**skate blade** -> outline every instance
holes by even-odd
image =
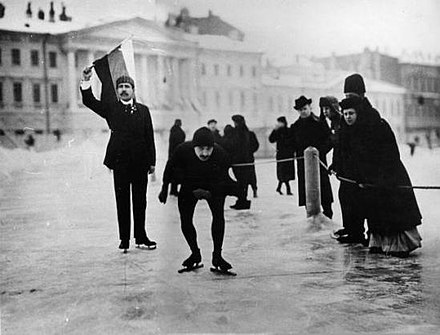
[[[179,273],[190,272],[200,268],[202,268],[205,266],[202,264],[198,264],[192,267],[185,267],[177,271]]]
[[[229,270],[222,270],[218,268],[212,267],[210,269],[211,272],[223,275],[232,276],[237,276],[237,273],[233,272]]]
[[[150,246],[142,245],[137,245],[136,248],[143,250],[155,250],[157,247],[157,245]]]

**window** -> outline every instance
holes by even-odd
[[[252,76],[255,77],[256,77],[257,73],[257,70],[255,66],[252,66]]]
[[[220,65],[216,64],[214,66],[214,72],[215,76],[218,76],[219,74],[219,66]]]
[[[206,75],[206,66],[203,62],[201,65],[201,73],[202,75]]]
[[[22,101],[22,83],[15,82],[14,84],[13,82],[13,92],[14,102],[21,103]]]
[[[221,99],[219,91],[218,93],[217,91],[215,95],[216,97],[216,106],[219,107],[220,107]]]
[[[240,98],[241,108],[244,109],[245,105],[245,93],[243,92],[240,93]]]
[[[12,65],[21,65],[21,60],[20,49],[12,49],[11,52],[12,61]]]
[[[227,76],[232,76],[232,66],[231,65],[227,65]]]
[[[0,65],[2,65],[2,49],[0,49]]]
[[[240,65],[240,71],[239,69],[240,77],[242,77],[244,76],[244,69],[243,65]]]
[[[49,67],[54,68],[58,67],[57,66],[57,53],[55,52],[49,52]]]
[[[207,104],[207,93],[204,91],[203,90],[202,97],[202,105],[206,106]]]
[[[33,102],[36,103],[40,103],[41,101],[41,85],[37,83],[35,84],[33,84],[32,93],[33,91]]]
[[[3,104],[3,82],[0,82],[0,104]]]
[[[56,84],[52,84],[51,87],[51,99],[52,103],[58,103],[58,85]]]
[[[229,94],[229,106],[233,106],[233,99],[234,101],[233,96],[233,91],[230,91]]]
[[[38,50],[31,50],[31,65],[34,66],[39,66],[39,55]]]

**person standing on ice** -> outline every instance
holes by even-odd
[[[119,100],[114,102],[105,102],[96,99],[93,94],[90,81],[92,74],[91,68],[87,67],[82,71],[81,85],[82,103],[107,121],[111,134],[107,148],[104,163],[113,173],[120,241],[119,249],[126,251],[129,247],[131,222],[130,217],[130,189],[132,197],[135,241],[138,247],[152,249],[156,248],[156,242],[150,240],[147,236],[145,228],[146,202],[146,195],[148,179],[148,174],[155,173],[156,155],[153,125],[148,107],[137,102],[134,97],[134,80],[125,74],[116,80],[116,89]]]
[[[168,158],[169,160],[177,147],[179,145],[184,142],[185,142],[186,135],[182,128],[182,123],[181,119],[176,119],[174,125],[171,127],[169,137],[169,141]],[[178,185],[175,181],[171,183],[170,195],[177,196],[178,194]]]
[[[347,183],[341,183],[339,188],[338,195],[342,213],[343,228],[334,232],[333,235],[340,243],[361,243],[368,246],[368,241],[365,237],[365,229],[364,222],[366,218],[366,210],[367,206],[363,197],[363,192],[355,185],[351,185]],[[381,118],[379,113],[371,104],[365,95],[366,91],[366,87],[362,76],[356,73],[349,76],[345,79],[344,86],[344,93],[346,98],[353,97],[361,98],[361,106],[365,114],[369,120],[380,120]],[[335,147],[333,157],[333,161],[328,170],[338,173],[339,157],[338,150],[343,146],[339,146],[339,129],[336,144],[334,143]],[[340,127],[345,121],[341,117]]]
[[[248,187],[250,184],[254,192],[254,197],[257,197],[257,182],[254,153],[258,150],[259,146],[258,140],[254,132],[249,130],[246,124],[245,118],[241,115],[237,114],[232,116],[232,120],[234,123],[231,158],[233,164],[249,164],[244,166],[233,166],[233,171],[238,183],[239,192],[237,202],[229,208],[237,210],[242,210],[249,209],[251,205],[251,201],[247,199]]]
[[[355,180],[357,184],[348,183],[343,181],[341,187],[346,183],[357,194],[341,204],[343,214],[358,208],[357,202],[361,202],[363,209],[361,219],[365,216],[367,220],[370,238],[369,243],[370,253],[383,253],[399,257],[407,257],[411,251],[421,246],[421,238],[416,227],[421,224],[421,215],[411,184],[409,176],[401,160],[399,151],[395,136],[389,124],[368,109],[360,96],[350,96],[339,103],[343,110],[344,120],[341,124],[341,129],[339,135],[339,147],[336,151],[338,163],[335,167],[337,174],[343,177]],[[351,219],[356,220],[357,218],[354,214]]]
[[[315,147],[319,152],[319,158],[326,166],[326,155],[331,150],[330,131],[327,125],[322,122],[312,111],[311,104],[313,99],[308,99],[304,96],[300,96],[295,102],[294,109],[298,111],[300,117],[291,125],[289,138],[291,147],[292,147],[296,157],[303,157],[306,149],[310,146]],[[333,197],[328,172],[321,164],[320,166],[321,205],[323,208],[323,214],[331,219],[333,214],[332,207]],[[298,196],[299,206],[306,206],[305,183],[305,175],[304,160],[300,158],[297,162],[298,190]]]
[[[276,159],[281,160],[293,158],[292,148],[291,149],[289,138],[289,129],[287,125],[286,117],[282,116],[277,119],[277,123],[274,130],[271,133],[269,137],[269,143],[276,143]],[[289,181],[295,179],[295,168],[293,159],[291,161],[277,162],[276,169],[278,184],[276,191],[281,195],[283,194],[281,190],[282,185],[285,184],[286,190],[287,195],[292,195],[290,186]]]
[[[195,131],[192,141],[188,141],[178,146],[174,153],[167,163],[163,175],[163,184],[159,197],[159,201],[164,204],[167,202],[168,186],[176,174],[180,176],[181,189],[178,196],[178,206],[181,223],[181,229],[191,251],[190,257],[185,260],[182,265],[186,268],[191,270],[199,266],[202,258],[197,241],[197,233],[193,222],[193,218],[196,205],[199,200],[206,200],[211,211],[212,217],[211,230],[214,248],[212,256],[212,265],[226,272],[233,267],[222,258],[222,248],[225,230],[224,205],[229,180],[228,171],[230,164],[229,157],[222,147],[214,142],[214,137],[211,131],[205,126]]]

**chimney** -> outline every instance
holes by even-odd
[[[32,18],[31,2],[29,1],[27,5],[26,16],[28,18]]]
[[[38,19],[43,20],[45,19],[45,15],[44,11],[40,8],[39,7],[38,15]]]
[[[59,16],[59,20],[62,21],[71,21],[72,19],[71,17],[67,16],[66,11],[66,7],[63,2],[62,5],[62,12]]]
[[[0,18],[3,18],[5,14],[5,7],[2,2],[1,4],[0,2]]]
[[[210,17],[214,16],[213,15],[212,10],[209,10],[208,15]]]
[[[51,22],[55,22],[55,18],[54,3],[52,0],[50,3],[49,20]]]

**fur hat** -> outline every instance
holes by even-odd
[[[360,96],[363,95],[366,91],[365,84],[362,76],[361,75],[356,73],[349,76],[345,79],[344,88],[344,93],[354,93]]]
[[[239,123],[245,123],[245,120],[243,116],[239,114],[235,114],[237,115],[234,115],[231,117],[232,121]]]
[[[299,110],[303,108],[304,106],[312,103],[312,99],[308,99],[304,96],[300,96],[299,98],[295,100],[295,104],[294,109]]]
[[[132,86],[133,90],[135,88],[134,81],[130,76],[126,75],[121,75],[116,81],[116,88],[122,83],[128,83]]]
[[[201,127],[195,131],[194,136],[193,134],[192,144],[194,147],[198,146],[202,147],[206,146],[209,147],[213,147],[214,145],[214,137],[211,131],[206,127]]]
[[[212,123],[216,123],[218,122],[214,119],[210,119],[210,121],[209,119],[207,123],[208,125]]]
[[[339,103],[337,98],[333,96],[326,96],[320,98],[319,105],[321,108],[324,107],[337,108],[339,107]]]
[[[340,105],[342,109],[343,110],[352,108],[356,109],[356,107],[360,105],[362,103],[363,99],[360,97],[359,97],[354,96],[343,99],[340,103]]]

